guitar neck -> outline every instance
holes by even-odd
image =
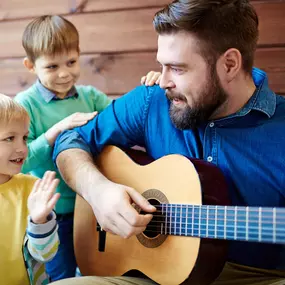
[[[154,231],[162,234],[187,236],[205,238],[247,241],[270,243],[277,243],[281,244],[285,243],[285,209],[281,208],[256,207],[223,206],[201,205],[167,204],[162,204],[157,207],[157,212],[152,221],[148,226],[147,231]]]

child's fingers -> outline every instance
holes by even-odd
[[[155,83],[155,84],[159,85],[160,84],[161,74],[160,74],[157,79]]]
[[[59,183],[59,179],[53,179],[48,187],[47,192],[47,199],[49,200],[52,195],[54,194]]]
[[[154,71],[151,71],[147,74],[146,79],[145,85],[148,85],[146,86],[150,85],[151,82],[154,75]]]
[[[34,184],[33,188],[31,192],[32,193],[30,194],[35,193],[38,191],[40,183],[41,183],[41,179],[37,179]]]
[[[145,84],[146,78],[146,76],[143,76],[141,79],[141,83],[142,85]]]
[[[55,193],[48,202],[47,205],[47,209],[48,207],[49,212],[53,210],[56,204],[60,197],[60,194],[59,193]]]
[[[56,173],[52,171],[46,171],[42,179],[42,183],[41,183],[40,187],[42,191],[48,191],[50,186],[51,185],[53,180],[55,179]]]

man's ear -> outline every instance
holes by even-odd
[[[222,63],[224,71],[225,79],[226,77],[227,82],[231,82],[237,75],[240,71],[242,67],[242,57],[240,51],[234,48],[231,48],[225,52],[223,56]]]
[[[23,63],[24,65],[30,72],[35,73],[35,71],[34,64],[30,61],[32,60],[29,60],[26,56],[23,60]]]

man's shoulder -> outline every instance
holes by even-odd
[[[275,93],[276,101],[276,108],[275,115],[282,116],[285,120],[285,96],[277,95]]]

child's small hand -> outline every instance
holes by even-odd
[[[85,124],[90,120],[91,120],[96,116],[98,112],[87,113],[83,113],[77,112],[65,118],[51,127],[45,134],[45,136],[50,146],[53,146],[56,139],[59,134],[64,131],[67,130],[84,125]]]
[[[38,224],[42,224],[47,222],[47,216],[50,214],[59,198],[60,194],[55,192],[57,186],[60,180],[55,179],[55,172],[50,171],[46,171],[42,179],[36,181],[32,190],[28,198],[28,205],[29,213],[31,217],[33,223]]]
[[[60,122],[56,124],[56,128],[57,126],[59,128],[61,132],[67,130],[84,125],[85,124],[90,120],[91,120],[96,116],[98,112],[87,113],[83,113],[77,112],[73,114],[60,121]]]
[[[161,74],[160,72],[150,71],[147,75],[142,77],[141,80],[141,84],[145,84],[147,86],[153,86],[155,84],[159,84],[160,82]]]

